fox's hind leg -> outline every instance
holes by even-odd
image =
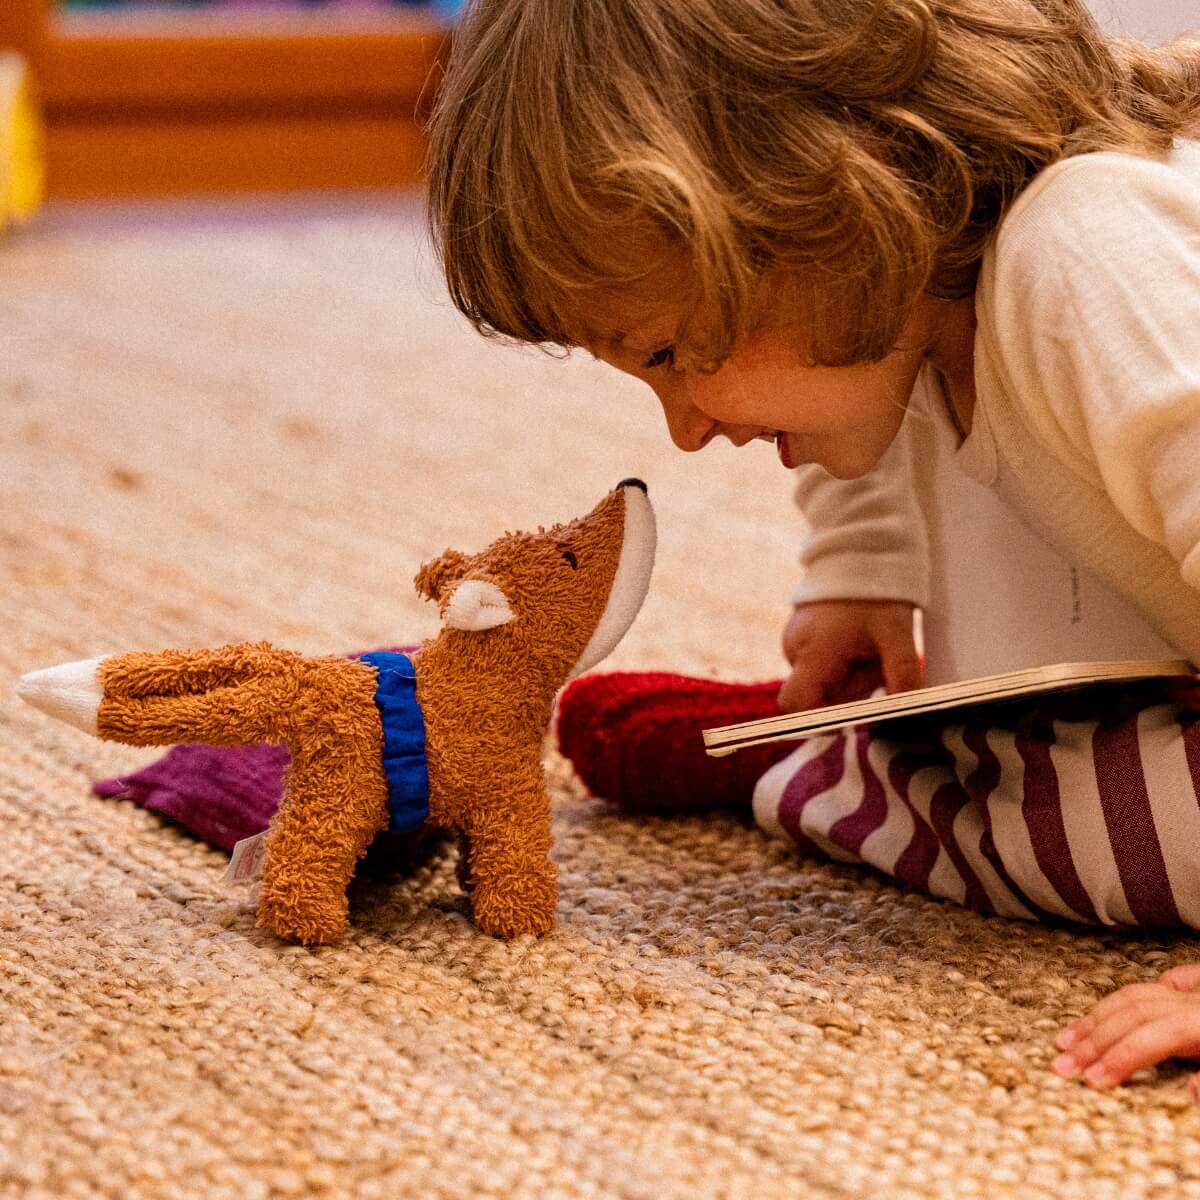
[[[309,661],[309,672],[291,715],[295,740],[283,802],[271,825],[258,904],[258,921],[279,937],[311,944],[335,941],[346,929],[348,910],[346,892],[357,863],[377,834],[388,826],[387,787],[382,765],[383,735],[375,700],[376,674],[373,668],[356,661],[326,659]]]
[[[333,657],[309,658],[262,644],[240,644],[217,649],[136,653],[69,664],[29,674],[20,681],[21,695],[36,707],[100,736],[130,745],[164,745],[182,742],[237,744],[267,742],[288,745],[292,758],[281,806],[269,829],[258,920],[281,937],[308,942],[333,941],[345,930],[347,910],[346,890],[357,862],[377,833],[388,825],[387,789],[382,763],[382,730],[375,701],[376,671],[365,663]]]

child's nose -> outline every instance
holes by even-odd
[[[686,401],[680,403],[663,405],[669,433],[674,444],[680,449],[687,452],[694,452],[703,448],[717,433],[717,422]]]

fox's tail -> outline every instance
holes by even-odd
[[[50,715],[106,739],[132,745],[168,745],[180,742],[243,744],[258,742],[292,743],[293,718],[305,681],[313,671],[347,661],[340,659],[313,659],[263,643],[242,643],[214,649],[143,652],[72,662],[26,674],[18,681],[17,691],[26,701]]]

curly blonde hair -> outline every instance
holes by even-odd
[[[431,122],[429,205],[431,228],[454,302],[481,332],[563,348],[587,342],[583,298],[590,293],[646,287],[668,261],[682,266],[687,284],[678,336],[695,360],[717,365],[768,305],[796,311],[810,361],[834,366],[879,359],[888,353],[922,292],[950,299],[971,294],[985,245],[1011,203],[1036,174],[1058,160],[1084,152],[1116,149],[1160,157],[1200,117],[1200,43],[1180,41],[1160,50],[1103,36],[1079,0],[475,0],[457,36]],[[767,278],[789,280],[786,301],[761,286]]]

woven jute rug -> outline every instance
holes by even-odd
[[[423,638],[437,622],[410,586],[417,565],[450,545],[471,551],[503,531],[573,517],[627,475],[645,477],[658,509],[662,547],[649,602],[607,668],[660,668],[748,680],[772,677],[799,532],[785,477],[768,446],[684,456],[669,447],[650,393],[582,356],[563,361],[478,340],[448,309],[411,207],[363,201],[348,204],[53,213],[0,250],[0,1196],[36,1198],[497,1197],[747,1198],[1200,1197],[1200,1115],[1188,1105],[1185,1068],[1173,1065],[1106,1095],[1051,1076],[1052,1033],[1106,991],[1200,956],[1194,938],[1139,938],[986,919],[900,890],[857,869],[804,861],[737,819],[627,819],[587,795],[548,747],[563,898],[556,933],[504,943],[474,930],[455,883],[453,849],[439,849],[406,880],[355,885],[353,930],[342,944],[313,951],[281,944],[255,928],[251,892],[221,883],[225,856],[128,803],[92,797],[90,782],[146,764],[155,754],[95,742],[20,705],[11,690],[19,672],[97,653],[263,638],[309,652],[345,651]]]

